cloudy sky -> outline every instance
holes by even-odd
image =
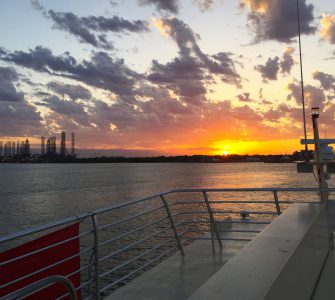
[[[112,149],[119,154],[130,155],[220,154],[224,152],[241,154],[270,153],[290,153],[301,148],[298,141],[303,136],[300,85],[300,74],[298,60],[296,2],[292,0],[33,0],[17,1],[0,0],[0,140],[18,140],[27,137],[38,146],[40,136],[58,135],[62,130],[76,132],[78,147],[92,149]],[[312,106],[319,106],[322,111],[320,120],[321,136],[335,137],[334,115],[335,109],[335,10],[331,0],[299,0],[303,50],[303,60],[307,116]]]

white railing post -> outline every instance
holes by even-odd
[[[204,198],[208,211],[210,219],[211,227],[214,231],[218,242],[221,249],[222,249],[222,244],[219,233],[217,229],[213,213],[209,203],[208,198],[206,191],[203,191],[203,194]]]
[[[168,204],[164,196],[162,195],[160,195],[160,197],[164,205],[169,219],[171,224],[172,230],[173,228],[174,233],[177,243],[182,255],[184,256],[184,252],[180,238],[173,220],[171,212]]]
[[[97,216],[96,214],[92,214],[92,220],[94,232],[94,247],[95,255],[94,259],[95,261],[94,265],[95,269],[95,275],[94,273],[95,279],[95,289],[96,287],[95,294],[96,300],[100,300],[100,279],[99,260],[99,233]]]
[[[280,206],[278,198],[278,193],[277,191],[273,191],[274,198],[277,212],[278,217],[281,213]]]

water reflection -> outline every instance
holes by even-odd
[[[1,204],[0,221],[1,234],[7,233],[60,218],[106,206],[123,201],[149,195],[160,191],[178,188],[197,188],[204,187],[208,188],[251,187],[316,187],[316,183],[311,174],[297,174],[295,164],[274,164],[254,163],[222,164],[159,163],[155,164],[35,164],[0,164],[0,200]],[[244,193],[235,196],[241,199],[251,199],[255,195]],[[233,196],[228,194],[217,195],[222,199]],[[256,194],[257,198],[266,196]],[[288,194],[279,196],[288,198]],[[267,194],[267,198],[272,196]]]

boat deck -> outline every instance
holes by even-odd
[[[330,300],[334,299],[335,291],[334,279],[335,269],[335,252],[334,250],[330,250],[325,264],[322,272],[314,295],[312,299],[315,300]]]
[[[113,300],[119,299],[126,300],[141,299],[145,300],[186,299],[197,289],[203,284],[227,262],[249,243],[248,241],[223,240],[223,249],[220,250],[215,239],[215,252],[212,251],[212,244],[211,240],[198,240],[184,248],[185,254],[183,257],[179,252],[170,257],[158,265],[104,299]],[[252,239],[257,233],[235,232],[221,232],[220,233],[221,238],[229,238]],[[260,230],[266,226],[261,224],[251,224],[246,223],[232,224],[231,230]]]
[[[199,240],[186,247],[184,257],[177,253],[104,299],[113,300],[119,299],[126,300],[136,299],[149,300],[158,299],[162,300],[173,299],[235,299],[304,299],[325,300],[334,298],[335,288],[333,281],[335,266],[335,253],[333,248],[329,247],[326,220],[325,206],[318,204],[299,204],[292,206],[269,225],[257,225],[253,228],[254,224],[233,224],[231,229],[254,230],[261,230],[261,233],[220,232],[221,238],[251,238],[251,242],[243,241],[222,240],[223,247],[221,251],[217,245],[214,253],[212,249],[211,240]]]

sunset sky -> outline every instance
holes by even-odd
[[[254,154],[291,153],[302,148],[298,141],[303,137],[300,86],[299,56],[297,38],[296,0],[42,0],[22,1],[0,0],[0,140],[20,140],[27,137],[38,148],[40,136],[58,135],[62,130],[76,132],[78,148],[97,149],[111,149],[109,154],[132,155],[221,154],[225,153]],[[335,137],[335,5],[331,0],[299,0],[302,36],[306,107],[309,137],[311,137],[310,107],[317,106],[321,108],[320,125],[321,137]]]

